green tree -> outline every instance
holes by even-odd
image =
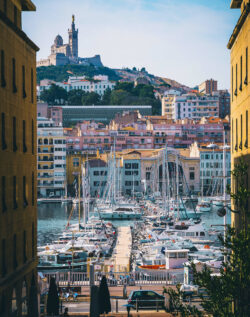
[[[104,93],[102,99],[102,104],[105,105],[110,105],[111,93],[111,89],[109,88],[107,88]]]
[[[127,91],[123,90],[113,90],[111,94],[110,101],[111,104],[114,105],[122,105],[127,104],[126,101],[130,95]]]
[[[133,82],[118,82],[115,87],[114,89],[117,90],[121,90],[125,91],[129,93],[132,93],[133,92],[134,84]]]
[[[65,102],[67,99],[68,95],[66,90],[65,89],[54,84],[52,84],[50,88],[47,90],[45,90],[41,93],[40,98],[42,100],[48,103],[49,104],[65,104]]]
[[[202,314],[196,307],[190,305],[186,305],[182,303],[182,298],[184,297],[184,293],[180,290],[180,285],[178,284],[177,283],[176,290],[169,288],[164,287],[163,290],[163,294],[168,294],[169,302],[169,307],[168,311],[171,312],[180,312],[180,313],[182,317],[187,316],[199,317],[203,315]]]
[[[247,188],[248,166],[242,159],[238,164],[235,164],[235,169],[231,172],[236,185],[235,190],[231,195],[237,209],[232,211],[239,214],[242,221],[242,227],[236,230],[228,225],[225,239],[222,235],[219,238],[226,261],[222,263],[219,276],[214,276],[209,268],[206,265],[201,272],[198,272],[194,264],[191,265],[193,271],[194,283],[206,290],[206,297],[201,295],[200,296],[205,312],[217,317],[248,317],[250,310],[250,257],[250,237],[249,214],[248,202],[250,197],[250,192]],[[174,290],[170,295],[174,298],[178,295]],[[222,207],[221,214],[225,213]]]
[[[92,65],[73,65],[67,64],[69,65],[59,66],[50,66],[44,67],[46,66],[38,67],[37,70],[37,80],[38,84],[41,80],[46,79],[48,79],[53,80],[57,82],[67,81],[69,76],[86,76],[92,78],[96,75],[103,74],[101,75],[106,75],[110,78],[108,79],[116,81],[120,79],[115,70],[112,69],[107,67],[96,67]]]
[[[140,97],[148,97],[153,99],[155,98],[154,93],[154,87],[150,85],[140,84],[138,84],[133,90],[133,94]]]
[[[82,90],[78,89],[74,89],[68,92],[68,104],[71,105],[80,105],[82,104],[82,100],[83,96],[85,96],[86,93]]]
[[[82,104],[85,105],[96,105],[100,104],[101,97],[100,96],[100,95],[94,92],[89,92],[91,93],[85,93],[82,98]]]

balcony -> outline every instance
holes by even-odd
[[[54,149],[52,147],[50,150],[46,150],[42,149],[42,151],[39,147],[38,149],[38,153],[42,153],[40,154],[47,153],[45,154],[50,153],[54,153]]]
[[[46,166],[44,166],[38,165],[38,170],[47,170],[54,169],[54,165]]]
[[[38,161],[41,162],[49,162],[54,160],[54,158],[52,157],[48,158],[38,158]]]

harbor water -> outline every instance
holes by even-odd
[[[70,218],[70,224],[76,223],[80,222],[79,221],[78,205],[75,206],[71,216],[72,205],[71,204],[49,203],[46,203],[38,205],[38,245],[44,245],[52,242],[58,238],[65,229],[68,222],[69,216]],[[202,221],[207,229],[223,230],[223,226],[216,226],[219,225],[223,225],[223,218],[218,216],[215,209],[210,212],[203,213],[202,217]],[[116,227],[132,225],[134,222],[134,220],[130,221],[121,221],[117,220],[112,222]],[[228,211],[227,218],[227,224],[231,223],[230,213]],[[83,214],[82,207],[81,205],[80,220],[83,223]],[[217,225],[213,227],[210,225]]]

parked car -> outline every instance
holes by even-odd
[[[164,296],[161,295],[154,291],[150,290],[139,290],[135,291],[132,291],[129,296],[128,299],[128,304],[133,305],[135,309],[137,304],[138,309],[140,307],[150,308],[148,307],[155,308],[158,306],[159,308],[163,308],[164,306],[164,300],[165,300]]]
[[[198,294],[199,290],[199,287],[196,285],[192,285],[182,284],[180,288],[180,292],[181,291],[183,295],[181,296],[184,298],[182,298],[184,302],[186,301],[190,301],[192,299],[193,295],[194,295]]]

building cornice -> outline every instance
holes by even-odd
[[[244,9],[239,19],[238,20],[236,25],[231,36],[227,45],[227,48],[230,49],[231,49],[234,44],[241,29],[243,25],[247,18],[250,11],[250,3],[248,3]]]
[[[27,35],[11,21],[4,13],[0,11],[0,21],[1,21],[5,24],[15,33],[21,38],[22,38],[24,42],[28,45],[35,51],[39,51],[39,47],[33,42],[29,39]]]

